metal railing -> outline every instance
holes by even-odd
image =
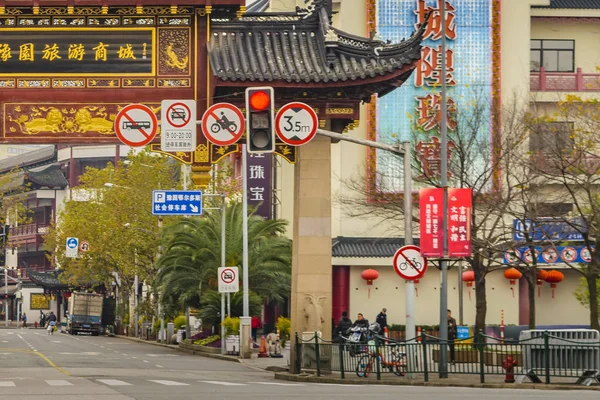
[[[380,336],[373,337],[367,344],[336,343],[322,339],[317,334],[304,340],[296,334],[296,371],[313,371],[319,376],[338,372],[343,380],[351,376],[364,378],[373,377],[380,381],[384,375],[421,379],[428,383],[432,374],[438,374],[441,349],[447,349],[449,362],[448,375],[477,375],[481,384],[486,382],[486,376],[501,375],[508,377],[507,372],[520,382],[527,378],[537,383],[543,382],[550,385],[552,377],[577,378],[577,383],[588,385],[592,382],[600,382],[600,341],[580,341],[576,339],[565,339],[543,330],[542,334],[523,340],[501,340],[481,332],[470,338],[445,342],[436,337],[425,334],[408,341],[395,340]]]

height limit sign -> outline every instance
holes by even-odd
[[[163,100],[161,103],[161,151],[190,152],[195,151],[196,145],[196,100]]]

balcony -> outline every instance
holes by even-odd
[[[49,228],[48,224],[44,223],[35,223],[31,224],[27,224],[14,227],[10,227],[9,237],[26,236],[42,235],[47,233]]]
[[[600,73],[582,73],[581,68],[577,68],[575,73],[546,72],[542,66],[539,72],[530,72],[530,90],[541,92],[600,92]]]

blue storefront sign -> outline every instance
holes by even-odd
[[[152,214],[157,215],[188,215],[197,216],[202,215],[202,191],[194,190],[190,191],[168,190],[153,190]]]
[[[529,219],[521,220],[515,219],[513,223],[514,232],[512,237],[516,241],[527,241],[526,233],[530,241],[584,241],[583,233],[587,231],[585,221],[580,218],[567,221],[563,219],[558,220],[550,218],[544,218],[533,221]]]
[[[457,339],[461,339],[462,340],[467,339],[470,337],[470,333],[469,326],[457,326]]]

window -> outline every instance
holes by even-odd
[[[574,40],[530,40],[530,57],[531,55],[530,68],[531,71],[539,71],[542,65],[547,72],[574,72]]]
[[[573,122],[548,122],[536,126],[531,133],[529,147],[531,152],[541,152],[553,154],[559,154],[564,151],[568,151],[573,150],[574,143],[571,135],[573,128]]]

